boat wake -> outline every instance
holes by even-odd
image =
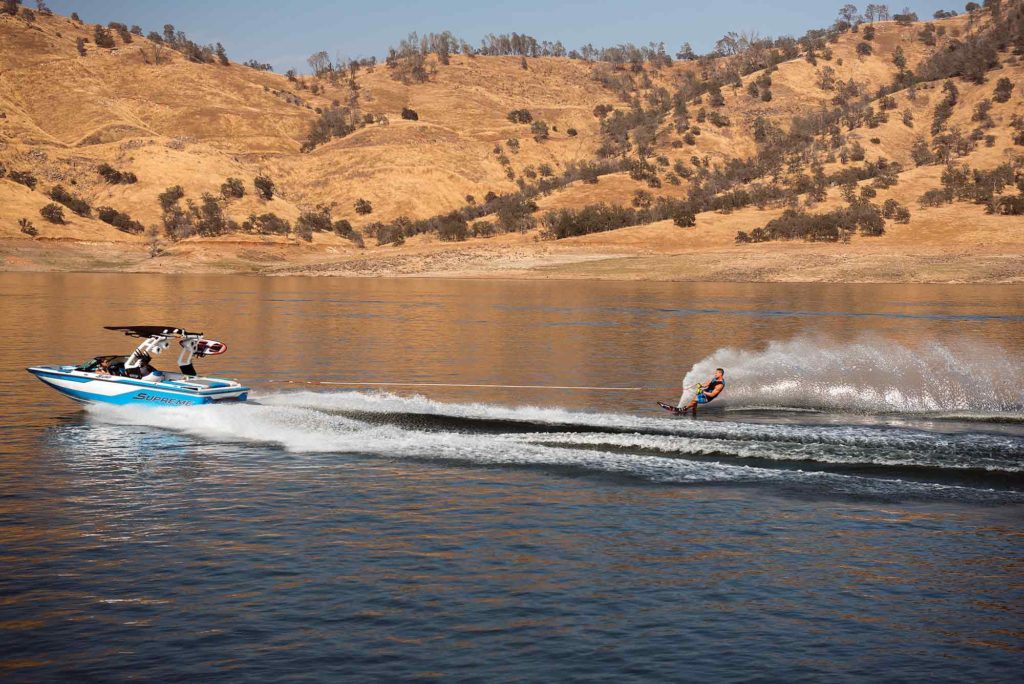
[[[958,432],[951,434],[885,426],[768,424],[725,421],[689,421],[611,413],[585,413],[550,407],[443,403],[419,396],[408,397],[376,392],[299,392],[264,395],[260,405],[220,405],[194,409],[149,409],[138,407],[91,406],[89,415],[100,421],[170,430],[204,440],[279,447],[293,453],[325,453],[422,460],[474,466],[539,467],[565,472],[608,475],[658,483],[754,485],[806,495],[863,497],[888,500],[910,499],[1024,503],[1024,439],[1011,435]]]

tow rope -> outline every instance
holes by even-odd
[[[416,383],[394,382],[343,382],[321,381],[281,380],[268,380],[267,383],[276,384],[285,384],[331,386],[370,387],[433,387],[466,388],[515,389],[566,390],[617,391],[641,391],[670,390],[679,391],[679,387],[618,387],[584,386],[528,385],[514,385],[470,383]]]

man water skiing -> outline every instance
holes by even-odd
[[[698,405],[703,405],[710,402],[720,395],[724,388],[725,383],[724,378],[724,369],[717,368],[713,379],[698,389],[696,397],[686,407],[680,407],[680,411],[683,415],[688,411],[692,411],[693,416],[696,416],[696,409]]]

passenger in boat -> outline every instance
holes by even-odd
[[[148,356],[144,356],[141,360],[140,364],[137,368],[138,376],[141,379],[153,380],[153,378],[147,377],[159,373],[151,364],[151,358]]]
[[[100,360],[98,366],[95,368],[94,373],[102,375],[107,375],[111,374],[110,363],[110,359],[104,358]]]

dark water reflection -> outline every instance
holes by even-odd
[[[1024,342],[1020,288],[838,287],[581,283],[477,283],[65,275],[0,275],[5,341],[0,347],[0,677],[8,680],[141,678],[163,680],[218,674],[250,679],[749,680],[1017,680],[1022,656],[1022,509],[1014,473],[1023,451],[1012,389],[996,403],[951,403],[924,415],[908,410],[925,395],[949,403],[962,397],[923,380],[901,396],[907,411],[864,412],[855,394],[840,392],[843,374],[877,377],[882,358],[941,341],[950,385],[961,382],[956,365],[977,362],[961,348],[976,348],[982,361],[1019,368]],[[76,360],[123,344],[100,326],[153,322],[201,327],[232,347],[204,368],[255,383],[266,404],[187,420],[83,412],[23,373],[29,363]],[[355,394],[284,395],[267,379],[302,379],[674,387],[691,367],[725,345],[761,354],[774,343],[784,346],[737,375],[732,410],[709,412],[699,421],[661,423],[649,397],[627,393],[431,389],[429,396],[446,404]],[[785,346],[805,336],[842,350],[852,366],[829,380],[828,395],[846,397],[814,414],[790,413],[794,395],[742,387],[809,379],[775,370],[788,353],[815,364],[813,346]],[[831,468],[830,458],[892,472],[856,478]],[[957,473],[972,465],[990,468],[983,487]],[[894,461],[929,464],[924,473],[879,462]],[[407,414],[434,412],[433,422],[417,423]]]

